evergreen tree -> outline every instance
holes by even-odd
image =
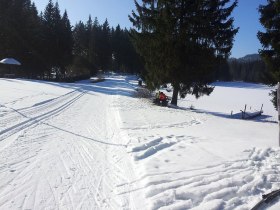
[[[55,62],[55,57],[57,52],[55,50],[56,37],[55,28],[54,11],[54,5],[52,1],[53,0],[49,0],[49,1],[44,11],[43,15],[42,24],[43,22],[44,40],[43,49],[44,59],[47,66],[47,72],[50,77],[51,72],[51,68],[52,68]]]
[[[52,0],[49,0],[44,11],[39,14],[34,3],[29,0],[0,0],[0,25],[1,29],[0,36],[0,58],[13,57],[17,59],[22,63],[21,67],[22,76],[37,78],[44,78],[49,77],[55,72],[56,78],[65,80],[64,76],[78,78],[95,74],[98,69],[116,69],[128,72],[132,72],[139,68],[138,61],[138,56],[132,46],[128,37],[128,31],[121,29],[119,25],[115,28],[110,27],[108,20],[100,25],[96,17],[93,22],[90,15],[86,23],[80,22],[72,29],[66,10],[61,17],[58,2],[54,4]],[[113,34],[119,34],[114,37],[114,47],[112,46]],[[114,67],[115,59],[116,57],[119,63]],[[0,66],[2,69],[6,66]]]
[[[93,23],[90,16],[86,24],[79,22],[74,28],[73,34],[74,40],[74,56],[76,57],[75,61],[80,61],[77,63],[82,63],[81,60],[85,61],[86,65],[83,66],[84,71],[85,73],[85,68],[92,75],[94,75],[97,71],[97,69],[100,64],[99,58],[100,52],[99,48],[100,42],[100,37],[102,37],[101,30],[101,28],[98,22],[98,20],[96,17]]]
[[[51,29],[53,34],[53,40],[50,41],[52,41],[53,53],[54,54],[50,55],[52,58],[52,69],[56,74],[56,76],[60,76],[61,75],[61,71],[63,56],[63,48],[61,48],[61,44],[62,44],[64,38],[62,35],[63,32],[62,27],[62,18],[61,16],[58,2],[56,2],[54,7],[53,10],[53,14],[52,18],[53,24]]]
[[[73,32],[74,47],[73,48],[73,61],[72,65],[71,70],[68,74],[72,76],[89,75],[90,69],[88,59],[88,43],[87,32],[86,27],[84,23],[80,21],[80,22],[75,25]]]
[[[0,3],[0,25],[1,29],[0,38],[0,55],[2,58],[9,57],[13,57],[17,59],[22,63],[20,72],[24,76],[30,76],[35,75],[35,72],[37,72],[38,63],[40,62],[40,57],[39,55],[41,38],[40,27],[40,21],[37,10],[34,3],[29,0],[8,1],[2,0]]]
[[[258,32],[258,37],[263,47],[264,48],[260,50],[260,54],[268,65],[269,69],[273,72],[275,79],[273,82],[280,81],[280,15],[279,17],[280,11],[280,1],[278,0],[269,0],[267,5],[262,5],[259,7],[259,11],[261,15],[260,20],[261,24],[263,25],[266,30],[265,32]]]
[[[9,0],[1,0],[0,3],[0,26],[1,30],[0,37],[0,55],[1,57],[5,57],[7,49],[9,45],[9,37],[8,30],[9,18],[11,14],[12,2]]]
[[[193,94],[198,97],[204,94],[210,94],[214,88],[207,86],[211,80],[211,74],[216,64],[222,60],[227,58],[232,47],[233,38],[239,29],[233,29],[233,18],[229,17],[237,4],[237,0],[228,6],[230,0],[204,0],[200,1],[182,0],[176,0],[172,1],[164,0],[152,0],[145,1],[141,5],[135,0],[137,12],[133,12],[130,19],[136,29],[132,30],[132,37],[134,45],[139,53],[143,58],[145,62],[147,72],[146,79],[149,87],[153,89],[158,87],[164,83],[171,83],[174,89],[171,103],[177,105],[177,99],[179,91],[182,97],[188,94]]]
[[[102,26],[101,37],[102,39],[100,47],[100,52],[99,56],[100,62],[100,68],[104,70],[108,70],[111,66],[112,58],[111,39],[111,30],[107,19],[106,19]]]
[[[73,42],[73,38],[72,29],[70,22],[68,18],[67,11],[65,11],[62,17],[61,22],[61,42],[60,46],[62,53],[61,67],[63,71],[63,75],[65,75],[66,68],[72,61]]]
[[[29,13],[27,21],[26,19],[27,26],[24,26],[28,29],[26,35],[27,35],[24,42],[25,42],[26,46],[26,53],[22,54],[25,56],[23,63],[24,61],[25,72],[26,76],[34,78],[38,75],[42,75],[43,73],[43,56],[41,52],[41,50],[43,38],[42,26],[40,17],[38,16],[38,12],[36,7],[34,3],[32,3],[29,9]]]
[[[273,78],[270,81],[271,84],[276,84],[276,82],[280,81],[280,14],[280,0],[268,0],[266,5],[260,5],[259,9],[260,15],[260,22],[266,30],[265,32],[258,32],[258,37],[262,45],[263,49],[259,50],[260,55],[262,56],[272,74]],[[275,107],[277,107],[277,101],[276,97],[277,97],[276,91],[273,91],[271,94],[273,98],[272,101]]]
[[[130,39],[130,33],[126,28],[123,30],[122,37],[123,42],[122,46],[123,46],[121,53],[122,52],[121,56],[122,60],[121,66],[123,67],[120,69],[128,73],[141,73],[142,70],[143,72],[144,67],[141,59],[140,58],[140,57],[135,50],[133,45]]]
[[[80,21],[80,22],[76,24],[73,31],[73,35],[74,47],[73,52],[75,56],[87,56],[87,48],[88,50],[87,41],[87,35],[86,28],[83,22]]]
[[[44,40],[44,56],[47,64],[48,74],[55,73],[57,78],[65,76],[66,66],[70,64],[72,59],[72,51],[73,45],[72,30],[68,16],[66,10],[61,17],[59,6],[57,1],[54,5],[52,1],[53,0],[49,0],[49,2],[45,9],[43,16]]]
[[[94,68],[92,74],[94,74],[98,71],[97,70],[101,68],[100,54],[102,43],[102,29],[101,25],[100,25],[97,17],[95,17],[92,28],[91,38],[92,40],[92,50],[93,48],[92,59],[93,66]]]
[[[95,52],[94,43],[93,26],[93,23],[90,15],[86,25],[86,40],[88,47],[87,53],[87,57],[88,61],[92,64],[90,65],[94,65],[94,56]]]
[[[120,25],[117,25],[116,29],[113,29],[112,32],[112,46],[113,62],[112,66],[113,64],[114,69],[119,70],[120,70],[121,64],[121,52],[123,48],[122,47],[123,40],[122,39],[122,33],[123,33],[120,27]]]

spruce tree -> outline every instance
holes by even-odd
[[[111,41],[111,30],[107,19],[106,19],[102,26],[101,36],[102,40],[100,47],[100,55],[99,60],[100,58],[100,68],[104,70],[108,70],[111,66],[112,58]]]
[[[61,42],[60,47],[62,50],[62,55],[61,66],[63,75],[65,75],[66,68],[72,61],[73,40],[72,28],[69,20],[68,17],[67,11],[65,11],[62,17],[61,22]]]
[[[258,32],[258,38],[262,45],[263,49],[259,50],[260,54],[266,63],[269,69],[272,74],[272,78],[270,79],[270,83],[274,85],[275,84],[280,81],[280,15],[279,17],[280,11],[280,0],[268,0],[266,5],[260,5],[259,9],[260,17],[260,22],[266,30],[265,32]],[[277,95],[275,90],[271,93],[273,105],[277,108]]]
[[[52,18],[53,24],[51,31],[52,30],[54,36],[53,37],[52,44],[53,50],[53,54],[51,55],[53,63],[52,64],[53,66],[51,67],[55,70],[57,77],[58,75],[60,76],[61,75],[61,71],[63,56],[63,48],[61,48],[61,44],[62,44],[64,38],[62,34],[63,33],[62,24],[62,18],[61,16],[58,2],[56,2],[54,7],[53,10],[53,14]]]
[[[76,77],[94,75],[98,69],[120,69],[128,72],[132,72],[140,66],[137,62],[138,58],[128,38],[128,31],[121,29],[119,25],[115,28],[111,28],[107,19],[103,24],[99,24],[97,17],[93,22],[90,16],[86,23],[80,22],[72,29],[66,10],[61,17],[58,2],[54,3],[50,0],[46,6],[45,10],[39,14],[35,5],[31,0],[0,0],[0,58],[13,57],[17,59],[22,63],[21,67],[22,76],[37,78],[43,78],[50,77],[52,72],[56,71],[56,75],[60,80],[67,72],[67,76]],[[113,67],[113,53],[118,61],[117,65]],[[119,34],[114,37],[114,49],[112,46],[112,34]]]
[[[276,81],[280,81],[280,15],[279,17],[280,11],[280,1],[278,0],[273,1],[269,0],[267,5],[261,5],[259,8],[260,16],[261,14],[260,20],[261,24],[262,24],[266,31],[264,32],[258,32],[258,37],[262,45],[263,49],[259,50],[259,52],[262,57],[267,64],[274,76],[274,80],[271,80],[272,84],[275,84]]]
[[[24,54],[24,62],[23,66],[25,66],[25,76],[36,78],[37,75],[42,75],[43,73],[43,65],[44,67],[43,60],[43,56],[41,52],[42,47],[43,37],[42,26],[40,17],[39,17],[37,9],[34,3],[32,3],[28,10],[28,15],[26,20],[27,24],[28,25],[24,26],[27,30],[25,34],[26,36],[25,41],[26,51]]]
[[[51,72],[56,72],[56,78],[64,77],[67,66],[71,63],[72,57],[72,50],[73,46],[72,35],[72,30],[68,16],[66,10],[62,16],[61,16],[58,2],[54,3],[50,0],[46,7],[43,16],[42,23],[44,31],[44,46],[43,51],[46,63],[47,63],[47,71],[50,77]]]
[[[21,67],[21,71],[22,76],[31,76],[36,74],[40,61],[41,63],[39,54],[40,48],[39,44],[42,40],[40,34],[40,21],[36,7],[34,3],[29,0],[25,0],[11,1],[2,0],[0,3],[0,26],[1,30],[0,35],[0,57],[4,58],[7,57],[13,57],[17,59],[22,63]]]
[[[135,28],[132,32],[132,38],[135,48],[144,60],[147,72],[146,79],[148,86],[152,89],[156,88],[165,83],[171,83],[174,89],[171,103],[176,105],[179,91],[182,97],[188,94],[194,94],[197,98],[204,94],[210,94],[214,88],[208,86],[211,81],[211,75],[216,64],[229,56],[234,36],[238,30],[233,27],[233,20],[230,16],[237,4],[237,0],[230,4],[230,0],[203,0],[199,1],[183,0],[176,0],[172,1],[164,0],[157,0],[143,1],[141,5],[135,0],[136,11],[131,14],[130,19]]]
[[[44,40],[43,47],[42,52],[43,50],[44,59],[47,67],[46,68],[47,72],[46,72],[49,76],[50,78],[51,73],[51,69],[53,66],[55,62],[54,59],[55,53],[56,55],[55,46],[55,41],[56,39],[54,18],[54,5],[52,1],[53,0],[49,0],[49,1],[44,11],[43,16],[42,22],[43,28]]]
[[[86,50],[88,46],[87,45],[87,40],[86,36],[87,36],[86,28],[84,23],[80,21],[80,22],[75,25],[73,32],[74,47],[73,52],[75,56],[87,56],[87,52]]]
[[[122,37],[122,31],[120,27],[120,25],[117,25],[116,29],[113,29],[112,32],[112,42],[113,60],[113,65],[114,69],[119,70],[120,70],[121,64],[121,51],[123,46],[122,45],[123,42]]]
[[[94,45],[93,41],[94,43],[93,28],[93,22],[91,16],[89,16],[89,18],[86,24],[86,40],[88,47],[87,54],[87,58],[89,62],[93,65],[94,65],[94,54],[95,52]]]
[[[92,43],[93,54],[91,55],[93,56],[92,59],[93,66],[94,68],[92,74],[94,74],[98,71],[97,70],[101,68],[100,65],[100,51],[102,44],[102,29],[101,25],[100,25],[97,17],[96,16],[93,22],[91,37]]]

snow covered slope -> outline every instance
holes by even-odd
[[[280,155],[277,142],[278,136],[277,113],[273,108],[268,95],[270,87],[245,83],[216,83],[213,95],[197,100],[191,97],[179,101],[178,108],[172,108],[155,106],[148,100],[134,97],[137,82],[133,76],[125,76],[111,75],[104,82],[92,84],[86,81],[79,83],[71,84],[24,80],[0,79],[0,209],[214,209],[250,209],[261,199],[261,195],[280,188]],[[264,115],[254,120],[241,120],[230,116],[231,111],[235,113],[244,108],[245,104],[253,110],[264,104]],[[193,104],[194,110],[188,109]]]

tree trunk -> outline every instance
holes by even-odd
[[[174,84],[173,87],[173,93],[171,103],[172,104],[176,106],[177,106],[178,95],[179,91],[179,84]]]

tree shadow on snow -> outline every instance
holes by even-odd
[[[242,119],[242,115],[240,111],[240,113],[234,113],[233,115],[225,113],[209,111],[207,110],[190,108],[175,106],[169,106],[169,108],[177,109],[186,111],[190,111],[201,114],[206,114],[218,117],[235,120],[242,120]],[[248,121],[260,122],[265,123],[278,123],[277,121],[273,120],[273,117],[269,115],[261,114],[263,115],[258,116],[254,118],[248,119],[243,119],[243,120]]]
[[[98,93],[108,95],[118,95],[130,97],[135,97],[133,93],[134,93],[137,86],[137,85],[131,83],[133,80],[128,77],[122,77],[120,80],[120,77],[116,77],[112,76],[112,77],[105,78],[105,81],[97,83],[92,83],[88,80],[72,83],[52,82],[48,81],[34,80],[24,80],[26,81],[43,84],[47,84],[52,86],[56,86],[73,90],[81,91],[82,92],[86,91],[88,93],[86,94],[90,94],[94,95],[94,93]]]

